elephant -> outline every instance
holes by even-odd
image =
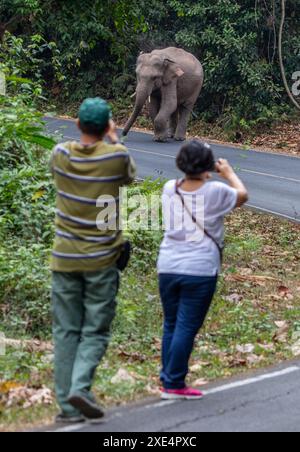
[[[179,48],[171,47],[161,50],[155,50],[147,54],[141,53],[137,61],[137,66],[136,71],[137,77],[136,100],[134,110],[123,131],[123,136],[126,136],[138,117],[149,98],[149,110],[150,116],[153,122],[155,135],[154,140],[158,142],[165,142],[172,138],[178,141],[184,141],[186,138],[187,127],[189,118],[195,104],[200,94],[204,80],[204,72],[201,63],[191,54]]]

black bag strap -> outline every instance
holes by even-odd
[[[202,225],[197,219],[193,213],[188,207],[185,202],[184,197],[180,192],[179,189],[181,187],[185,180],[177,180],[176,183],[176,193],[180,198],[183,206],[190,216],[192,220],[204,233],[204,234],[212,240],[216,246],[219,252],[220,256],[221,262],[223,262],[223,249],[216,240]]]

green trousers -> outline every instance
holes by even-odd
[[[91,389],[96,369],[105,353],[110,339],[110,328],[116,312],[116,300],[119,284],[119,272],[115,266],[98,272],[76,273],[69,273],[53,272],[52,277],[53,332],[55,349],[55,384],[57,399],[63,413],[68,416],[74,416],[79,414],[67,401],[71,394],[82,394],[92,399]]]

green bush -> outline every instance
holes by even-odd
[[[285,112],[290,111],[283,87],[277,57],[277,30],[280,13],[280,1],[274,1],[276,18],[272,16],[272,1],[266,2],[222,0],[213,1],[205,0],[198,1],[190,0],[183,2],[176,0],[169,0],[168,4],[177,16],[172,26],[175,30],[175,42],[195,54],[202,61],[205,71],[205,84],[198,107],[201,117],[209,122],[217,120],[233,138],[236,132],[241,133],[248,132],[254,127],[269,124],[280,117]],[[290,41],[299,34],[300,21],[296,18],[296,2],[290,2],[289,7],[285,42],[289,47],[289,51],[285,48],[286,60],[291,75],[298,66],[299,43]]]
[[[44,100],[43,91],[47,84],[53,80],[60,82],[64,81],[64,77],[60,59],[60,53],[55,42],[46,42],[44,38],[38,34],[23,37],[15,36],[6,31],[0,49],[0,70],[8,76],[9,85],[11,94],[16,92],[29,99],[31,104],[35,100]]]
[[[50,251],[44,243],[35,245],[33,237],[29,240],[12,237],[6,237],[6,240],[1,243],[0,249],[0,320],[2,327],[7,334],[23,336],[30,335],[37,337],[44,337],[49,335],[51,325],[50,308],[50,283],[49,260]]]
[[[2,169],[0,175],[0,236],[3,241],[8,233],[25,238],[32,238],[36,241],[49,238],[51,231],[49,227],[49,217],[53,216],[53,208],[50,207],[54,199],[54,192],[48,169],[50,154],[49,150],[54,146],[55,142],[50,138],[44,135],[44,127],[39,113],[31,106],[27,104],[22,95],[16,95],[12,97],[0,97],[0,165]]]
[[[151,268],[155,267],[158,251],[162,238],[162,230],[154,230],[151,227],[151,218],[148,217],[148,230],[142,227],[136,229],[131,227],[130,220],[128,223],[128,231],[125,230],[125,233],[132,242],[133,246],[134,259],[132,260],[131,267],[142,274],[148,272]],[[137,195],[142,196],[145,201],[145,205],[141,206],[136,205],[133,209],[137,209],[140,207],[148,207],[149,213],[152,203],[151,196],[157,196],[160,198],[164,182],[160,178],[154,181],[150,179],[146,179],[145,181],[130,187],[128,192],[129,198]],[[160,207],[159,212],[159,217],[156,220],[161,228],[162,222],[162,213]],[[129,215],[131,212],[130,207],[129,209]]]

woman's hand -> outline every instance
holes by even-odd
[[[219,159],[216,165],[216,169],[219,175],[229,182],[230,185],[237,190],[238,195],[236,207],[240,207],[248,201],[249,197],[247,189],[243,183],[237,175],[232,167],[227,160],[223,159]]]
[[[217,163],[216,164],[216,169],[219,175],[225,179],[228,180],[231,178],[234,173],[234,171],[232,167],[226,159],[219,159]]]

